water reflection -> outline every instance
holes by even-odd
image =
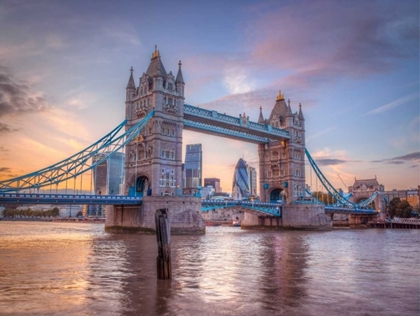
[[[111,235],[103,232],[103,225],[54,223],[0,223],[0,308],[2,315],[228,315],[336,315],[340,314],[399,315],[419,315],[419,305],[413,293],[419,292],[418,251],[419,232],[369,230],[365,231],[301,232],[249,232],[237,228],[209,227],[205,236],[172,236],[173,279],[169,281],[156,279],[157,244],[155,235]]]

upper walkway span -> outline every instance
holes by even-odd
[[[241,116],[235,117],[220,113],[213,110],[208,110],[186,104],[184,104],[184,129],[218,136],[227,137],[232,139],[245,141],[258,144],[263,143],[267,143],[271,140],[290,139],[289,133],[287,130],[276,128],[266,124],[262,124],[250,121],[246,118]]]

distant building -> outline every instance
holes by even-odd
[[[211,186],[206,186],[201,189],[200,194],[202,199],[211,199],[215,193],[215,189]]]
[[[256,197],[257,195],[257,173],[255,168],[248,165],[247,169],[248,173],[250,188],[250,195]]]
[[[384,191],[384,195],[389,202],[394,198],[399,198],[402,200],[407,200],[407,201],[412,207],[417,208],[419,207],[419,198],[420,184],[417,189],[399,190],[394,189],[390,191]]]
[[[350,201],[354,203],[358,203],[368,198],[375,192],[384,192],[384,186],[378,182],[376,177],[376,175],[374,179],[367,179],[355,180],[354,184],[348,188],[350,194],[351,192],[352,194]]]
[[[122,192],[124,177],[124,165],[125,155],[124,153],[116,152],[106,160],[98,164],[93,170],[93,175],[94,193],[98,195],[118,195],[124,193]],[[86,211],[86,215],[105,216],[105,208],[101,205],[90,205]],[[94,163],[103,159],[106,154],[98,154],[93,157]]]
[[[217,193],[215,193],[212,197],[211,199],[216,200],[223,200],[230,199],[231,197],[229,193],[221,192]]]
[[[235,200],[240,200],[248,198],[251,194],[250,193],[250,187],[248,171],[247,165],[245,161],[241,158],[238,161],[234,171],[232,189],[232,198]]]
[[[212,186],[215,190],[216,193],[221,192],[222,192],[222,190],[220,186],[220,179],[218,178],[204,178],[204,185],[205,187],[210,186]]]
[[[110,195],[114,195],[121,194],[120,190],[122,186],[124,175],[124,160],[125,154],[117,152],[110,157],[106,160],[97,165],[93,170],[93,178],[94,190],[95,194]],[[104,158],[105,154],[98,154],[93,157],[94,163]]]
[[[183,188],[184,194],[193,194],[198,191],[198,187],[202,186],[202,144],[193,144],[191,145],[186,145],[186,151],[184,167],[184,184]]]
[[[240,158],[235,168],[234,172],[232,188],[232,197],[234,200],[253,199],[257,197],[257,173],[255,168],[250,166],[241,158]]]

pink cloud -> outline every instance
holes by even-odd
[[[393,66],[395,61],[399,59],[416,57],[418,50],[418,4],[416,13],[414,2],[392,2],[385,4],[380,1],[358,1],[342,2],[326,0],[313,2],[293,2],[289,5],[281,7],[272,7],[258,18],[252,29],[247,30],[248,37],[252,51],[252,57],[263,66],[292,70],[306,76],[312,77],[322,75],[323,77],[338,76],[358,76],[381,72]]]

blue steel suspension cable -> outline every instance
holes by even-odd
[[[25,189],[37,189],[54,184],[58,185],[60,183],[66,181],[66,191],[67,189],[67,180],[75,177],[93,168],[107,159],[121,149],[135,137],[145,126],[154,114],[154,109],[141,120],[126,131],[126,132],[119,136],[118,135],[127,122],[126,120],[120,124],[109,133],[93,144],[87,147],[81,151],[55,164],[31,173],[11,179],[0,181],[0,192],[4,192],[17,191]],[[92,158],[100,153],[101,158],[94,161]]]

